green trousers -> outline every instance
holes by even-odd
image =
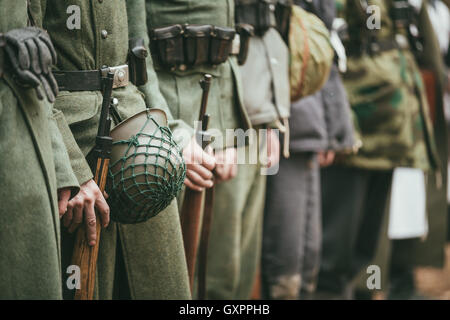
[[[259,165],[240,164],[238,173],[235,178],[227,182],[217,184],[215,194],[214,212],[208,254],[207,289],[207,299],[250,299],[260,260],[262,241],[262,222],[265,198],[266,176],[261,174]]]

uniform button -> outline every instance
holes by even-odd
[[[102,38],[105,39],[107,38],[108,34],[109,33],[105,30],[102,30],[101,33]]]

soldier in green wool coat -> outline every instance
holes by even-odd
[[[174,129],[184,129],[190,139],[199,111],[202,92],[197,84],[206,72],[213,76],[209,99],[208,112],[211,116],[210,126],[212,134],[217,133],[214,148],[217,165],[215,169],[216,179],[215,198],[207,263],[207,299],[249,299],[255,278],[260,254],[265,185],[265,177],[261,173],[261,164],[241,164],[237,166],[222,159],[233,159],[236,153],[249,152],[249,147],[236,145],[234,136],[226,135],[226,131],[239,128],[245,131],[254,125],[261,129],[278,120],[278,108],[281,104],[283,90],[288,90],[287,63],[287,50],[276,30],[271,28],[265,43],[258,36],[252,48],[254,52],[258,59],[257,66],[247,66],[247,71],[255,75],[262,70],[265,80],[258,89],[258,83],[247,83],[254,88],[248,88],[253,104],[247,104],[237,57],[229,38],[233,39],[235,30],[235,1],[225,0],[212,1],[206,0],[187,1],[147,0],[146,4],[147,24],[155,66],[162,92],[168,103]],[[215,41],[223,41],[225,55],[217,57],[221,52],[208,49]],[[206,184],[192,186],[192,181],[187,181],[186,186],[195,189],[210,187]],[[289,101],[283,105],[282,117],[288,117]],[[270,135],[275,151],[278,144],[275,136]],[[277,93],[271,90],[272,81],[276,81]],[[187,45],[183,48],[183,37],[188,38]],[[270,58],[265,58],[266,51],[270,51]],[[274,95],[281,100],[274,104]],[[213,41],[208,37],[213,29]],[[270,68],[269,60],[273,62],[274,70]],[[260,88],[269,89],[262,94]],[[174,56],[174,52],[180,53],[180,57]],[[164,49],[173,44],[169,51]],[[196,55],[190,59],[192,51]],[[283,89],[282,79],[286,85]],[[263,51],[257,52],[263,46]],[[241,50],[243,44],[241,36]]]
[[[78,192],[79,186],[68,161],[68,156],[55,120],[61,117],[60,113],[52,111],[52,105],[47,101],[53,101],[57,91],[48,86],[52,78],[50,69],[54,61],[53,48],[46,33],[39,29],[28,27],[27,2],[1,0],[0,5],[0,179],[2,185],[0,192],[0,299],[61,299],[60,243],[59,214],[65,212],[69,198]],[[39,55],[46,59],[40,60],[31,52],[25,53],[21,47],[27,40],[39,45]],[[28,64],[17,64],[19,54],[27,54]],[[29,82],[31,78],[35,80],[42,77],[46,80]],[[48,98],[44,99],[43,90],[48,94]],[[36,91],[30,87],[39,86]],[[28,89],[21,85],[28,84]]]
[[[226,135],[227,130],[256,128],[260,129],[281,126],[281,118],[288,118],[288,103],[287,49],[280,36],[274,28],[273,3],[266,2],[265,13],[272,24],[261,26],[264,32],[270,29],[266,37],[256,37],[249,41],[249,65],[237,66],[244,63],[246,41],[253,32],[235,27],[235,22],[250,23],[236,18],[236,1],[214,1],[198,0],[194,1],[146,1],[147,23],[152,45],[152,53],[156,58],[156,69],[162,92],[168,101],[175,129],[184,127],[187,136],[191,137],[200,106],[201,92],[197,84],[205,72],[213,76],[208,108],[211,118],[210,128],[220,135],[222,143],[214,143],[216,163],[216,194],[207,263],[207,299],[249,299],[255,278],[260,255],[262,224],[265,188],[265,176],[261,174],[262,164],[243,164],[238,166],[223,159],[233,159],[236,154],[248,154],[250,148],[236,144],[235,136]],[[173,51],[183,53],[189,58],[176,60],[169,51],[161,52],[168,37],[175,42],[182,37],[176,33],[177,25],[186,25],[183,36],[194,39],[183,48],[179,47]],[[267,141],[273,142],[273,153],[267,155],[273,163],[277,161],[272,155],[277,153],[279,144],[276,136],[272,132],[266,141],[260,138],[261,154]],[[230,32],[232,40],[236,31],[240,36],[240,50],[235,51],[231,41],[226,42],[226,32]],[[217,60],[219,52],[209,48],[216,41],[224,41],[225,55]],[[212,27],[214,36],[205,40],[205,31]],[[191,52],[196,52],[194,59],[189,59]],[[242,73],[247,73],[248,78],[241,78]],[[187,181],[187,187],[192,187],[191,181]],[[265,79],[256,79],[260,74]],[[209,51],[209,56],[203,53]],[[248,87],[243,84],[243,79]]]
[[[93,175],[85,157],[94,146],[102,101],[101,86],[95,83],[100,77],[97,72],[104,66],[125,70],[123,66],[127,63],[129,36],[140,25],[145,26],[145,21],[141,21],[143,11],[134,5],[140,5],[138,1],[91,1],[42,0],[34,12],[36,21],[42,24],[51,36],[59,55],[56,74],[62,75],[59,79],[61,93],[56,100],[55,108],[62,111],[64,118],[70,125],[70,129],[63,132],[71,163],[81,187],[81,192],[69,204],[69,209],[63,217],[63,223],[66,228],[63,235],[63,266],[69,263],[73,245],[71,235],[84,219],[87,224],[89,241],[93,245],[96,240],[91,223],[95,217],[89,216],[94,204],[100,214],[103,228],[101,235],[97,276],[97,294],[99,299],[125,298],[140,299],[189,299],[190,295],[177,206],[175,201],[156,217],[140,224],[126,225],[112,222],[108,224],[109,209],[97,185],[92,181]],[[165,108],[166,103],[158,88],[158,83],[149,60],[149,80],[145,86],[146,97],[131,83],[123,83],[113,90],[113,97],[118,99],[118,113],[122,119],[126,119],[145,109],[154,107]],[[76,74],[88,77],[92,74],[96,75],[92,82],[76,80]],[[78,71],[75,75],[67,71]],[[67,292],[68,299],[73,292]]]

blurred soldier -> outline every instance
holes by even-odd
[[[277,14],[286,14],[275,9],[290,11],[290,5],[285,1],[254,1],[236,0],[235,12],[237,25],[243,27],[249,25],[253,27],[254,35],[249,38],[247,57],[240,69],[243,82],[244,104],[253,126],[256,130],[267,129],[266,133],[259,133],[260,155],[267,155],[269,168],[267,175],[271,176],[278,174],[278,165],[280,154],[279,132],[286,132],[287,138],[289,127],[288,119],[290,115],[289,70],[289,54],[288,49],[282,37],[277,29]],[[220,230],[220,236],[214,236],[213,240],[216,250],[211,259],[216,269],[209,272],[210,278],[223,281],[222,287],[211,288],[212,294],[222,298],[228,298],[224,291],[227,278],[220,275],[223,269],[219,268],[220,257],[224,255],[231,259],[236,251],[241,253],[240,260],[234,260],[233,268],[240,267],[240,272],[235,293],[229,298],[246,299],[250,298],[250,292],[260,259],[260,253],[262,245],[262,223],[266,189],[266,173],[261,172],[261,164],[253,165],[240,165],[238,176],[232,181],[218,188],[224,191],[224,196],[231,195],[235,189],[247,190],[249,197],[233,204],[221,202],[221,211],[217,211],[218,217],[215,222],[217,233],[226,220],[241,221],[241,225],[237,224],[225,232]],[[228,237],[234,239],[232,247],[224,244]]]
[[[0,214],[0,299],[62,299],[61,284],[59,216],[65,212],[68,200],[79,191],[79,186],[70,166],[66,150],[55,120],[62,116],[59,112],[52,113],[52,105],[58,90],[51,72],[51,67],[56,61],[56,54],[48,35],[44,30],[26,26],[34,24],[27,14],[29,8],[26,1],[9,1],[1,0],[0,5],[1,9],[0,20],[0,179],[2,185],[0,192],[1,209]]]
[[[443,267],[445,259],[445,253],[447,217],[447,158],[448,152],[447,131],[445,120],[443,97],[447,79],[444,63],[441,53],[438,35],[447,40],[443,40],[443,48],[448,47],[448,26],[450,22],[445,18],[441,20],[440,24],[443,28],[443,32],[435,32],[433,26],[431,17],[429,13],[440,5],[439,11],[445,15],[446,8],[442,3],[433,1],[423,1],[415,5],[409,4],[409,21],[404,21],[401,14],[393,12],[392,16],[395,23],[397,32],[407,35],[413,26],[417,26],[418,34],[416,44],[412,43],[411,50],[415,57],[422,74],[429,104],[434,134],[438,151],[438,170],[430,170],[427,177],[427,194],[428,234],[426,240],[416,239],[395,240],[391,241],[392,249],[389,274],[390,278],[389,299],[407,299],[416,296],[414,278],[414,266],[419,265]]]
[[[351,150],[354,144],[352,123],[350,116],[350,108],[336,63],[332,68],[328,81],[319,92],[292,102],[290,124],[290,158],[281,158],[279,174],[268,177],[267,195],[264,222],[262,267],[263,271],[263,285],[266,298],[275,299],[294,299],[310,297],[315,289],[319,267],[321,240],[321,227],[320,164],[329,165],[333,160],[334,152]],[[335,1],[293,1],[298,5],[319,16],[330,30],[335,16]],[[310,23],[321,24],[317,19]],[[319,35],[311,33],[311,37]]]
[[[351,282],[358,272],[373,259],[389,194],[393,167],[414,167],[425,171],[439,166],[424,88],[420,73],[410,47],[414,40],[396,29],[390,14],[390,1],[378,0],[360,2],[351,0],[343,6],[344,14],[349,26],[349,37],[345,44],[348,58],[348,69],[344,76],[344,81],[352,108],[358,123],[362,140],[362,147],[356,155],[336,158],[336,165],[322,171],[323,217],[323,253],[318,285],[318,298],[352,298]]]
[[[175,201],[158,216],[144,223],[127,225],[112,222],[108,224],[109,207],[94,181],[91,170],[85,157],[94,146],[102,101],[100,69],[115,67],[115,88],[112,95],[119,101],[117,109],[120,117],[126,119],[149,107],[165,107],[166,103],[158,88],[158,83],[149,63],[149,80],[145,86],[147,94],[145,100],[135,85],[128,81],[127,64],[129,31],[137,32],[135,26],[145,26],[142,3],[135,1],[80,1],[42,0],[41,12],[37,13],[37,18],[48,31],[58,51],[57,78],[62,92],[55,102],[55,108],[62,111],[65,119],[70,125],[70,130],[64,132],[72,166],[81,185],[81,192],[69,204],[69,209],[63,217],[63,225],[69,229],[64,233],[63,266],[68,265],[72,253],[73,243],[71,235],[81,223],[86,223],[88,239],[91,245],[96,242],[94,206],[98,210],[103,228],[101,235],[98,266],[98,298],[103,299],[121,298],[144,299],[186,299],[190,298],[177,205]],[[127,11],[134,25],[128,30]],[[67,292],[69,298],[73,292]]]

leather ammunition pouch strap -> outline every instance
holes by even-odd
[[[244,28],[238,29],[208,25],[176,25],[153,29],[150,33],[151,43],[150,48],[153,60],[157,66],[163,67],[173,71],[177,69],[183,71],[189,68],[202,65],[218,65],[227,61],[230,55],[240,55],[241,46],[245,46],[242,40],[246,41],[249,37],[246,33],[248,28]],[[236,37],[236,32],[242,32],[243,37]]]
[[[235,7],[235,15],[236,23],[244,23],[249,24],[253,26],[257,35],[263,35],[268,29],[273,27],[277,27],[276,11],[276,7],[277,1],[273,0],[237,0]]]
[[[118,88],[127,86],[129,82],[129,76],[128,65],[123,65],[121,66],[105,68],[101,70],[92,70],[70,71],[54,71],[53,73],[59,87],[59,91],[98,91],[102,90],[102,77],[105,77],[108,72],[114,72],[114,81],[113,88]]]

